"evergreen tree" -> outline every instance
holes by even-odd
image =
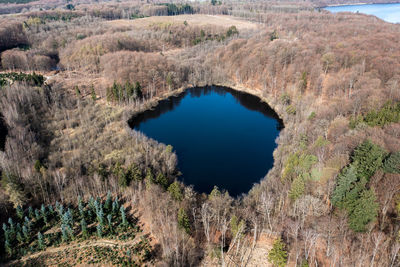
[[[88,204],[89,208],[94,212],[95,212],[95,203],[94,205],[95,201],[94,198],[91,196],[89,199]]]
[[[59,204],[58,209],[57,207],[57,212],[59,216],[61,221],[62,221],[62,218],[64,214],[64,209],[63,205]]]
[[[20,244],[23,243],[24,240],[22,235],[21,232],[17,232],[17,236],[16,234],[17,240]]]
[[[387,153],[383,149],[377,145],[373,144],[370,140],[366,140],[355,149],[352,159],[357,169],[357,173],[358,177],[363,177],[369,181],[369,179],[375,172],[378,169],[383,166],[383,161],[386,157]]]
[[[370,178],[375,172],[379,168],[383,165],[383,160],[386,156],[386,152],[378,146],[367,140],[357,147],[354,152],[353,161],[338,177],[337,184],[331,198],[332,204],[340,208],[345,208],[349,216],[349,227],[356,232],[361,232],[365,231],[368,224],[375,221],[377,217],[379,205],[378,205],[374,191],[367,189],[367,185]]]
[[[81,95],[81,93],[78,86],[75,86],[74,89],[77,96],[80,97]]]
[[[113,202],[112,207],[112,213],[116,215],[119,209],[119,205],[118,198],[117,196]]]
[[[124,227],[126,227],[128,224],[127,220],[124,206],[121,206],[120,209],[121,217],[122,221],[121,225]]]
[[[127,175],[119,162],[117,162],[114,166],[113,170],[113,174],[117,177],[118,177],[118,182],[121,187],[125,187],[129,186],[129,182],[128,175]]]
[[[136,82],[135,87],[135,94],[136,94],[135,98],[142,98],[142,88],[140,83],[138,82]]]
[[[67,242],[69,239],[68,233],[66,227],[66,225],[62,224],[61,227],[62,240],[63,242]]]
[[[78,207],[79,213],[81,218],[84,218],[85,217],[84,210],[83,202],[81,196],[79,196],[78,199]]]
[[[83,238],[86,239],[89,237],[88,229],[87,228],[87,224],[84,218],[82,218],[81,223],[81,229]]]
[[[242,219],[239,223],[237,216],[233,215],[230,221],[230,224],[232,236],[233,238],[237,235],[241,228],[243,231],[245,223]]]
[[[146,173],[145,180],[146,188],[148,188],[153,184],[155,183],[155,179],[153,174],[150,168],[147,168]]]
[[[387,173],[395,173],[400,174],[400,151],[390,155],[385,161],[384,164],[384,171]]]
[[[300,91],[303,92],[307,89],[308,80],[307,73],[306,71],[303,71],[300,79]]]
[[[187,234],[190,234],[190,223],[189,218],[186,212],[183,208],[180,208],[178,212],[178,224],[180,228],[184,230]]]
[[[36,221],[39,221],[41,217],[40,214],[39,210],[37,209],[35,209],[35,217]]]
[[[96,101],[97,97],[96,94],[93,83],[91,86],[91,96],[93,101]]]
[[[128,80],[125,85],[125,91],[126,89],[128,99],[133,98],[131,97],[135,97],[135,88],[133,84],[131,84]]]
[[[30,229],[31,223],[28,217],[26,215],[24,221],[24,226],[26,226],[28,231],[30,232],[31,228]]]
[[[13,254],[13,250],[11,245],[9,241],[9,240],[6,239],[5,242],[5,250],[8,256],[11,257]]]
[[[356,168],[352,165],[350,165],[350,166],[344,169],[338,177],[337,180],[337,184],[333,192],[331,199],[333,205],[336,206],[340,208],[344,208],[344,204],[349,191],[353,188],[357,180]]]
[[[72,213],[70,209],[68,209],[64,214],[62,217],[62,218],[61,222],[66,226],[73,226],[73,220]]]
[[[21,206],[19,204],[16,209],[16,213],[19,219],[22,220],[24,216],[24,212]]]
[[[112,200],[111,193],[112,192],[108,191],[106,199],[104,206],[104,208],[106,212],[110,212],[112,207]]]
[[[210,201],[211,200],[215,198],[217,198],[221,196],[221,193],[217,186],[214,186],[213,190],[210,193],[208,197]]]
[[[108,225],[111,232],[112,230],[112,215],[110,214],[108,214],[107,217]]]
[[[45,247],[45,245],[42,234],[39,232],[38,233],[38,246],[40,250],[43,250]]]
[[[170,91],[173,86],[173,82],[174,84],[173,79],[173,74],[170,72],[169,71],[166,77],[166,82],[168,86],[168,87]]]
[[[275,29],[270,35],[270,41],[272,41],[276,39],[279,39],[279,35],[277,31]]]
[[[289,192],[289,197],[294,201],[296,200],[304,194],[305,188],[305,180],[302,175],[298,175],[293,181],[291,185],[291,188]]]
[[[9,240],[10,238],[10,234],[9,229],[5,223],[3,223],[3,227],[2,225],[3,229],[5,238],[5,240]]]
[[[160,185],[166,190],[168,188],[169,182],[167,178],[164,174],[160,173],[157,175],[156,182]]]
[[[281,238],[280,238],[275,241],[271,250],[269,251],[268,256],[268,261],[273,264],[273,265],[278,267],[282,267],[286,266],[288,254],[285,248],[285,244],[282,242]]]
[[[28,215],[30,219],[33,219],[34,217],[33,208],[30,206],[29,205],[28,211]]]
[[[41,215],[46,225],[48,224],[48,221],[46,209],[44,204],[42,204],[41,207]]]
[[[181,201],[183,199],[183,195],[181,191],[180,185],[176,180],[175,182],[171,184],[168,188],[168,192],[169,192],[172,198],[178,201]]]
[[[28,241],[29,239],[29,234],[27,226],[24,225],[22,228],[22,231],[25,241]]]
[[[376,201],[376,197],[375,193],[372,189],[370,190],[364,190],[360,195],[360,196],[356,201],[354,207],[351,211],[349,215],[349,224],[350,228],[357,232],[363,232],[366,230],[366,226],[370,223],[376,221],[378,213],[379,206]]]
[[[13,218],[9,218],[8,222],[10,226],[9,231],[9,235],[11,243],[15,237],[16,232],[15,229],[15,225],[12,219]]]
[[[43,166],[41,162],[39,161],[41,160],[36,160],[34,166],[34,170],[35,168],[36,172],[40,173],[40,171]]]
[[[100,208],[97,214],[98,223],[102,226],[104,226],[104,213],[102,208]]]
[[[70,227],[72,226],[67,225],[66,228],[67,233],[69,237],[69,240],[74,240],[75,238],[74,232],[72,228]]]
[[[117,83],[115,80],[111,88],[111,92],[112,98],[114,100],[118,100],[118,88]]]
[[[129,184],[131,180],[136,181],[142,181],[143,177],[142,178],[142,173],[139,168],[136,164],[131,164],[128,170]]]
[[[226,35],[228,38],[234,35],[238,35],[239,33],[238,28],[237,30],[236,25],[235,27],[234,25],[230,27],[227,32]]]
[[[98,237],[100,237],[101,238],[103,234],[103,230],[101,225],[99,223],[96,228]]]
[[[48,207],[49,214],[52,215],[54,214],[54,210],[52,205],[49,204]]]

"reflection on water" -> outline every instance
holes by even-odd
[[[207,87],[203,88],[191,88],[180,94],[162,101],[154,108],[137,115],[129,120],[129,124],[133,128],[160,142],[172,145],[178,156],[178,168],[184,174],[180,178],[187,184],[192,184],[197,191],[209,193],[215,185],[228,190],[230,194],[235,196],[248,192],[252,185],[264,177],[273,164],[272,153],[276,146],[275,140],[283,126],[282,122],[274,111],[257,97],[249,94],[222,87]]]
[[[245,93],[225,87],[207,86],[208,87],[194,88],[190,88],[186,90],[182,93],[177,96],[171,96],[170,98],[162,100],[157,104],[157,107],[142,113],[138,114],[130,119],[128,123],[131,128],[137,128],[140,124],[145,122],[150,119],[156,118],[163,114],[167,112],[175,109],[181,103],[182,99],[189,95],[192,97],[199,97],[213,93],[224,96],[228,93],[232,95],[240,104],[250,110],[256,111],[261,113],[266,116],[276,119],[279,123],[277,125],[277,130],[282,130],[284,126],[283,122],[271,107],[264,103],[262,103],[258,97],[250,94]]]

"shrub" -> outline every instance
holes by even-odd
[[[275,29],[270,35],[270,41],[272,41],[276,39],[279,39],[279,35],[277,31]]]
[[[296,108],[294,106],[290,105],[286,108],[286,112],[290,115],[295,115],[296,113]]]
[[[283,93],[285,94],[282,94],[281,98],[280,98],[283,105],[290,105],[291,101],[290,97],[287,93]]]
[[[294,174],[300,175],[308,172],[314,164],[318,161],[316,156],[308,154],[301,152],[297,152],[295,153],[290,155],[286,161],[284,167],[282,177],[282,181],[289,180],[287,179],[291,180]]]
[[[231,26],[228,30],[226,34],[226,35],[228,38],[234,35],[238,35],[239,33],[238,29],[234,26]]]
[[[309,116],[308,119],[308,120],[312,120],[316,117],[316,113],[313,111],[312,111]]]

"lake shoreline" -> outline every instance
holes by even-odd
[[[272,139],[276,140],[278,138],[282,131],[285,131],[286,126],[285,122],[288,118],[284,108],[281,108],[279,99],[275,99],[271,94],[265,94],[263,90],[248,88],[242,85],[231,82],[226,83],[219,83],[211,85],[204,84],[195,86],[188,86],[171,91],[158,96],[135,110],[130,112],[128,119],[124,122],[128,131],[138,132],[160,143],[169,144],[175,147],[175,144],[151,134],[138,127],[142,124],[143,116],[145,117],[144,122],[150,118],[154,118],[152,114],[153,109],[155,110],[154,114],[159,114],[157,109],[159,109],[158,105],[165,106],[164,101],[177,101],[173,98],[185,97],[189,90],[196,89],[208,88],[212,90],[212,87],[220,88],[220,90],[224,89],[227,93],[251,96],[256,99],[256,105],[260,105],[260,109],[266,110],[271,110],[275,116],[271,116],[280,124],[277,136]],[[270,172],[276,168],[274,159],[271,166],[271,167],[266,168],[264,173],[261,175],[256,175],[261,178],[252,182],[253,184],[257,184],[263,181],[267,177]],[[254,187],[252,186],[244,192],[234,193],[238,190],[231,190],[230,186],[217,185],[227,190],[235,196],[239,196],[242,194],[246,194]],[[179,180],[186,186],[195,185],[197,183],[181,177]],[[275,145],[270,154],[274,155],[278,148],[279,144],[274,141]],[[209,191],[198,188],[194,190],[200,194],[204,193]],[[188,172],[183,171],[182,175],[188,174]],[[177,154],[178,160],[182,155]],[[145,114],[146,112],[150,112],[150,114]]]
[[[322,8],[333,7],[350,6],[354,6],[367,5],[380,4],[384,5],[389,4],[400,4],[400,1],[396,2],[392,2],[378,3],[372,2],[374,3],[367,3],[363,2],[355,3],[339,4],[335,4],[323,6],[318,6],[315,8]]]
[[[211,84],[213,85],[204,84],[193,86],[195,85],[190,85],[173,90],[172,91],[163,93],[161,96],[154,97],[154,98],[144,103],[140,107],[131,109],[132,108],[128,107],[125,112],[124,119],[129,128],[131,124],[130,121],[141,113],[145,112],[154,108],[162,101],[167,100],[172,97],[176,97],[184,93],[191,88],[197,88],[211,86],[222,87],[229,88],[235,91],[242,93],[246,93],[254,96],[260,99],[260,101],[266,104],[277,114],[278,118],[285,127],[286,123],[285,114],[282,109],[278,111],[276,107],[275,101],[273,101],[272,97],[263,96],[261,90],[248,88],[238,84],[228,83],[221,84]]]

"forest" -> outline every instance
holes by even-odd
[[[373,16],[345,13],[332,14],[319,8],[329,1],[215,1],[194,2],[73,0],[68,1],[42,1],[0,4],[0,30],[0,113],[7,131],[1,133],[6,141],[0,156],[1,179],[0,184],[0,261],[6,265],[105,264],[124,266],[243,266],[400,266],[400,51],[400,25],[385,22]],[[215,187],[210,193],[200,193],[181,181],[177,164],[179,159],[172,146],[160,143],[129,127],[128,121],[135,115],[156,106],[159,101],[191,87],[208,85],[224,86],[255,95],[272,107],[285,125],[277,140],[273,168],[247,193],[235,198],[222,188]],[[332,4],[352,3],[349,1],[328,2]]]

